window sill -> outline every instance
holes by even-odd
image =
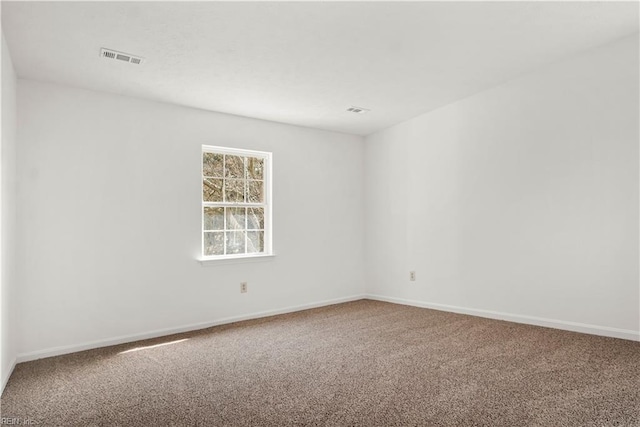
[[[232,264],[254,263],[259,262],[267,262],[272,261],[276,254],[259,254],[257,255],[250,255],[234,256],[222,258],[198,258],[197,261],[203,266],[210,266]]]

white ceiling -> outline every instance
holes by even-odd
[[[140,97],[216,111],[317,128],[366,135],[506,81],[542,65],[638,32],[638,3],[584,2],[269,2],[250,3],[201,2],[2,2],[3,28],[19,77]],[[139,66],[98,57],[101,46],[145,57],[145,62]],[[373,110],[364,116],[344,111],[352,105]]]

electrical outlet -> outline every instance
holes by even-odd
[[[416,279],[416,275],[415,271],[410,271],[409,274],[409,280],[411,281],[415,281]]]
[[[247,293],[247,282],[241,282],[240,285],[240,292],[243,293]]]

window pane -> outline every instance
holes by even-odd
[[[264,229],[264,208],[248,208],[247,217],[247,229]]]
[[[265,238],[271,242],[270,230],[266,228],[270,210],[267,197],[271,166],[267,159],[259,152],[244,151],[203,145],[202,158],[203,189],[202,200],[202,220],[203,256],[212,258],[248,254],[263,254],[265,250]]]
[[[262,180],[263,176],[264,160],[260,158],[250,157],[246,157],[247,165],[248,179]]]
[[[226,244],[227,254],[240,254],[245,253],[245,232],[241,231],[226,231]]]
[[[223,177],[223,155],[215,153],[203,153],[203,176],[219,177]]]
[[[203,200],[209,202],[222,202],[222,192],[223,180],[221,179],[205,178],[203,181]]]
[[[226,208],[227,214],[227,230],[234,229],[245,229],[245,208],[240,208],[234,207],[232,208]]]
[[[255,203],[262,203],[264,198],[264,185],[263,181],[248,181],[248,202]]]
[[[227,155],[226,154],[225,158],[226,178],[240,178],[245,179],[244,166],[244,158],[239,156]]]
[[[203,226],[204,230],[224,230],[224,208],[220,207],[204,207]]]
[[[220,255],[224,255],[224,232],[204,232],[204,256]]]
[[[257,253],[264,252],[264,231],[247,231],[247,253]]]
[[[225,179],[225,202],[244,202],[245,200],[244,190],[245,186],[245,180]]]

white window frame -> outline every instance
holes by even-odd
[[[202,149],[200,155],[200,166],[201,188],[200,192],[201,206],[201,239],[200,260],[205,261],[226,260],[256,258],[268,256],[273,256],[272,231],[272,153],[261,151],[206,145],[202,145]],[[263,171],[264,191],[264,199],[263,203],[236,202],[208,202],[204,201],[204,184],[203,157],[204,153],[213,153],[227,155],[262,158],[264,161]],[[205,244],[204,215],[204,207],[259,207],[264,209],[264,251],[257,253],[230,254],[218,255],[205,255],[204,248]]]

